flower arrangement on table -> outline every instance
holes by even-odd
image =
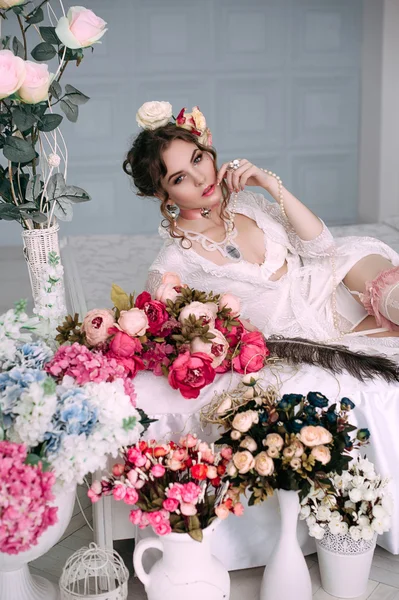
[[[309,528],[309,534],[317,539],[321,539],[328,533],[335,536],[339,535],[344,536],[348,534],[355,542],[362,540],[369,541],[373,539],[376,534],[381,534],[389,530],[392,511],[392,498],[387,489],[388,480],[376,474],[374,465],[367,458],[358,456],[351,464],[349,468],[340,474],[334,473],[330,475],[332,486],[327,490],[322,487],[312,485],[308,494],[302,501],[301,506],[300,519],[305,520]]]
[[[236,390],[221,394],[201,413],[204,422],[219,423],[226,430],[217,443],[229,445],[232,449],[232,458],[225,471],[230,482],[241,492],[250,491],[249,505],[256,504],[264,500],[277,489],[298,491],[301,500],[307,496],[312,486],[333,489],[333,482],[329,474],[333,471],[339,474],[346,469],[352,458],[348,452],[368,442],[369,434],[368,429],[359,429],[355,440],[349,435],[357,429],[348,422],[349,414],[355,404],[346,398],[329,406],[329,399],[317,392],[310,392],[305,396],[301,394],[285,394],[281,398],[273,387],[263,388],[257,374],[245,376]]]
[[[19,303],[16,307],[0,317],[0,410],[1,470],[5,484],[13,496],[14,504],[9,504],[7,493],[0,498],[0,543],[2,548],[19,551],[37,540],[37,536],[56,516],[45,507],[51,499],[50,488],[54,480],[62,486],[71,486],[82,482],[86,474],[105,467],[108,455],[117,456],[120,446],[133,444],[138,441],[148,420],[143,412],[135,408],[135,397],[133,383],[126,379],[115,361],[110,360],[105,367],[95,360],[65,377],[52,376],[48,365],[53,362],[54,351],[42,340],[33,340],[33,335],[40,326],[39,318],[30,319],[26,313],[24,303]],[[15,507],[21,512],[30,500],[29,518],[19,520],[25,525],[21,530],[16,520]],[[40,483],[44,494],[42,504],[36,504],[36,493]],[[21,544],[15,543],[16,527]],[[24,480],[31,483],[31,488],[24,487]],[[21,477],[15,480],[18,469]],[[42,514],[43,525],[37,515]],[[31,517],[32,531],[28,528]],[[52,475],[44,473],[47,469]]]
[[[230,294],[216,295],[189,288],[183,285],[175,273],[166,273],[154,299],[148,292],[143,292],[135,298],[114,284],[111,295],[114,309],[93,309],[84,317],[83,324],[79,323],[77,315],[68,317],[59,330],[58,342],[71,342],[72,346],[60,348],[49,366],[49,372],[56,376],[72,374],[76,364],[83,368],[83,356],[97,360],[104,366],[112,362],[131,379],[141,370],[151,370],[155,375],[166,376],[171,387],[179,390],[183,397],[189,399],[198,397],[202,389],[214,381],[216,374],[232,370],[240,373],[258,371],[264,364],[269,353],[262,334],[257,331],[247,331],[239,317],[240,301]],[[75,362],[71,359],[74,353],[78,356]]]
[[[238,500],[238,495],[229,483],[223,482],[226,468],[231,456],[231,449],[226,447],[216,452],[214,447],[189,434],[176,443],[172,442],[163,443],[153,440],[147,443],[142,441],[135,445],[124,449],[122,455],[125,462],[115,464],[110,475],[99,481],[93,482],[88,494],[94,503],[103,495],[113,495],[114,499],[136,507],[131,510],[129,520],[140,528],[151,526],[157,535],[164,535],[172,532],[187,533],[195,540],[202,541],[202,531],[217,518],[224,519],[231,513],[240,516],[243,512],[243,506]]]

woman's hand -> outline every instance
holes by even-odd
[[[266,184],[269,177],[265,172],[245,159],[240,159],[240,166],[235,170],[231,169],[230,165],[230,161],[223,164],[218,172],[217,179],[218,184],[225,178],[230,194],[234,191],[237,192],[244,190],[245,186],[259,186],[266,189]]]

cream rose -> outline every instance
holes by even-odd
[[[279,450],[275,447],[272,446],[272,447],[267,448],[266,453],[272,458],[279,458],[280,454]]]
[[[17,6],[25,2],[27,0],[0,0],[0,9],[4,9],[7,10],[15,6]]]
[[[213,357],[212,366],[213,368],[217,368],[224,360],[229,349],[229,343],[221,332],[216,329],[209,329],[209,333],[213,334],[215,337],[208,342],[204,342],[198,337],[191,341],[190,348],[192,353],[201,352]]]
[[[301,429],[298,438],[305,446],[312,447],[330,443],[332,440],[332,435],[328,430],[321,426],[306,426]]]
[[[312,448],[311,455],[317,460],[324,465],[328,464],[329,463],[331,459],[331,455],[330,451],[327,447],[323,445],[319,445]]]
[[[232,401],[230,397],[228,395],[221,403],[218,407],[216,413],[218,414],[222,414],[229,410],[232,406]]]
[[[143,310],[137,308],[133,308],[127,311],[121,311],[120,316],[118,320],[118,327],[123,331],[129,335],[133,337],[138,336],[143,336],[146,332],[149,325],[147,316]]]
[[[200,143],[205,146],[212,146],[212,141],[213,139],[212,134],[209,128],[206,128],[204,132],[198,139],[199,143]]]
[[[108,332],[109,328],[113,327],[115,323],[114,313],[109,309],[93,309],[86,314],[81,329],[85,334],[87,341],[90,345],[95,346],[106,341],[110,335]]]
[[[294,457],[295,455],[295,448],[291,445],[283,449],[283,456],[290,459]]]
[[[161,101],[153,101],[149,102],[145,102],[139,109],[136,115],[136,120],[139,126],[145,129],[154,130],[160,127],[167,125],[172,116],[172,107],[169,102]]]
[[[298,458],[304,453],[304,448],[302,444],[299,440],[295,439],[290,445],[295,449],[295,457]]]
[[[20,57],[16,57],[10,50],[0,50],[0,100],[11,95],[20,88],[24,80],[26,73],[26,66],[24,61]]]
[[[251,452],[254,452],[257,448],[257,444],[253,438],[249,436],[246,436],[240,443],[240,447],[244,448]]]
[[[166,304],[169,299],[171,302],[175,302],[180,293],[176,291],[172,285],[168,284],[161,284],[157,289],[155,293],[155,299],[165,304]]]
[[[226,473],[231,477],[235,478],[238,472],[236,467],[232,462],[230,463],[229,463],[226,469]]]
[[[232,427],[242,433],[249,431],[255,421],[253,420],[258,416],[255,411],[250,410],[236,414],[232,422]]]
[[[269,447],[276,447],[279,451],[283,448],[284,444],[284,440],[280,434],[276,433],[271,433],[266,436],[265,441],[265,445]]]
[[[274,469],[274,463],[272,459],[266,452],[262,451],[256,456],[255,461],[255,470],[262,476],[269,476],[273,473]]]
[[[76,6],[70,8],[66,16],[60,18],[56,27],[55,31],[62,44],[71,49],[76,49],[88,47],[99,41],[106,31],[106,22],[89,9],[80,6]]]
[[[297,470],[301,467],[301,460],[298,458],[295,457],[291,459],[290,464],[291,468],[296,471]]]
[[[30,61],[25,61],[26,73],[24,80],[18,91],[19,95],[26,104],[35,104],[45,100],[47,100],[49,87],[52,79],[52,74],[49,73],[47,64],[40,64]]]
[[[240,299],[232,294],[226,293],[221,296],[219,300],[219,309],[221,310],[224,308],[230,309],[230,316],[235,317],[240,314],[241,304]]]
[[[252,454],[249,451],[245,450],[243,451],[239,451],[233,455],[233,462],[235,466],[240,474],[245,474],[255,467],[255,460]]]
[[[214,327],[216,317],[218,310],[217,304],[211,302],[205,303],[195,301],[184,307],[181,312],[179,316],[179,320],[181,323],[191,315],[193,315],[197,320],[202,318],[203,325],[207,324],[211,327]]]
[[[230,434],[231,439],[235,440],[236,441],[240,438],[242,434],[238,431],[236,430],[232,430]]]

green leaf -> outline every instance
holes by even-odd
[[[5,220],[9,221],[14,220],[19,220],[21,217],[18,207],[13,204],[5,203],[0,203],[0,220]]]
[[[40,122],[38,124],[38,130],[45,132],[49,132],[57,128],[60,124],[64,117],[58,114],[48,113],[42,117]]]
[[[21,204],[18,206],[19,210],[24,211],[28,211],[32,209],[37,210],[37,207],[35,203],[33,202],[26,202],[23,204]]]
[[[55,217],[61,221],[65,221],[68,222],[72,220],[73,213],[73,209],[71,203],[67,200],[61,200],[59,196],[58,198],[54,199],[53,201],[55,204],[53,213]]]
[[[27,201],[35,206],[34,202],[41,192],[42,187],[41,186],[41,182],[40,175],[34,175],[29,181],[26,188],[25,197]]]
[[[33,146],[27,141],[18,137],[12,136],[8,136],[5,141],[3,152],[4,156],[9,160],[16,163],[24,163],[32,161],[37,155],[37,154]]]
[[[136,426],[136,417],[130,416],[128,419],[124,418],[123,421],[123,429],[126,431],[128,431],[132,429]]]
[[[34,213],[31,213],[29,216],[34,222],[39,223],[43,223],[47,222],[48,218],[44,213],[38,211]]]
[[[52,59],[56,54],[56,49],[50,44],[46,42],[41,42],[32,50],[31,55],[36,61],[41,62],[47,61]]]
[[[72,122],[76,122],[78,118],[79,110],[78,111],[78,106],[74,104],[69,100],[67,99],[63,99],[60,104],[61,108],[65,114],[68,120]]]
[[[111,295],[111,299],[115,307],[119,309],[120,311],[125,310],[129,310],[130,308],[129,296],[121,287],[115,284],[112,284]]]
[[[68,84],[65,87],[65,92],[68,97],[68,98],[72,103],[76,105],[80,105],[84,104],[90,100],[90,97],[89,97],[81,92],[73,86]]]
[[[51,95],[55,97],[57,100],[60,99],[60,98],[62,94],[62,88],[58,81],[54,80],[50,86],[49,90]]]
[[[22,133],[26,131],[32,127],[36,122],[36,116],[26,111],[22,108],[15,108],[12,113],[14,122],[17,127]]]
[[[12,10],[14,13],[14,14],[18,15],[23,14],[23,7],[24,5],[13,6]]]
[[[196,541],[201,542],[202,542],[203,538],[203,533],[201,529],[194,529],[189,531],[188,532],[189,536]]]
[[[79,187],[75,186],[67,186],[61,197],[68,199],[70,201],[75,203],[84,202],[91,200],[90,195],[86,191]]]
[[[5,37],[1,39],[2,50],[3,49],[9,49],[10,42],[11,38],[11,36],[5,36]]]
[[[45,26],[40,26],[39,29],[42,39],[46,42],[50,44],[60,45],[60,41],[56,33],[55,32],[55,27]]]
[[[14,55],[20,57],[20,58],[24,58],[25,54],[24,46],[22,42],[15,36],[14,37],[12,43],[12,47]]]
[[[59,197],[63,195],[66,187],[64,177],[62,173],[54,173],[50,178],[48,182],[46,193],[48,200],[52,200]]]
[[[27,19],[29,24],[29,25],[34,24],[41,23],[44,19],[44,15],[43,11],[41,7],[38,7],[37,9],[33,11]]]

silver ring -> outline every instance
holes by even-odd
[[[239,159],[235,159],[229,163],[229,169],[232,170],[237,170],[240,166],[240,161]]]

